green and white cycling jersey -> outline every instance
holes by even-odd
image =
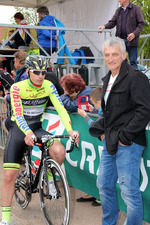
[[[34,124],[40,122],[42,122],[42,118],[48,99],[50,98],[64,125],[67,131],[68,131],[72,130],[70,118],[65,108],[64,107],[60,97],[53,83],[47,80],[44,80],[41,86],[36,86],[32,84],[31,83],[29,79],[13,84],[10,91],[11,99],[11,103],[13,111],[13,114],[11,118],[12,121],[16,121],[16,123],[26,136],[31,130],[29,127],[30,124]]]

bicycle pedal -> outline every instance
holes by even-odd
[[[39,188],[34,188],[32,191],[32,193],[39,193]]]

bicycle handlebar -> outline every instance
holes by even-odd
[[[65,151],[67,152],[65,153],[69,153],[73,151],[74,145],[76,146],[76,149],[78,149],[78,147],[75,142],[75,140],[76,136],[74,135],[75,138],[73,139],[71,136],[67,135],[43,135],[42,137],[41,135],[40,142],[38,139],[36,143],[35,141],[35,145],[37,145],[42,142],[43,144],[46,143],[51,140],[55,138],[66,138],[70,139],[71,142],[70,149]]]

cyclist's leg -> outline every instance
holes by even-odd
[[[65,149],[63,145],[62,145],[58,139],[55,139],[52,145],[50,145],[49,149],[49,153],[53,159],[57,161],[60,165],[63,163],[65,156]],[[39,138],[43,135],[50,134],[49,132],[44,130],[41,128],[40,128],[35,131],[34,132],[37,138],[39,137]]]
[[[57,140],[57,142],[56,140],[52,146],[50,146],[49,151],[49,153],[53,159],[59,163],[61,165],[63,162],[65,158],[65,149],[63,145]]]
[[[7,207],[11,208],[12,200],[14,192],[15,186],[15,181],[17,177],[18,171],[20,167],[20,164],[23,153],[24,146],[25,146],[24,142],[24,138],[25,136],[20,130],[15,123],[13,123],[10,128],[10,130],[8,136],[4,153],[4,175],[2,187],[2,218],[3,220],[7,220],[5,218],[7,217],[8,220],[11,220],[6,215],[7,210],[8,209],[4,210],[3,209]]]

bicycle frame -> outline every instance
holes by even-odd
[[[40,164],[36,174],[34,176],[32,173],[32,162],[31,157],[32,147],[26,146],[25,155],[24,153],[25,163],[25,168],[21,168],[22,172],[19,173],[17,179],[15,183],[15,198],[19,206],[24,209],[26,208],[31,200],[32,194],[33,193],[39,192],[40,198],[41,208],[46,224],[55,224],[55,222],[50,222],[58,218],[59,218],[61,224],[68,225],[69,221],[70,213],[70,198],[68,186],[65,176],[59,164],[54,160],[53,160],[49,154],[49,147],[48,142],[55,138],[71,138],[67,135],[45,135],[34,144],[39,147],[42,153]],[[56,212],[59,207],[62,213],[59,212],[60,217],[53,218],[53,214],[50,214],[51,210],[49,213],[50,207],[54,208],[54,205],[59,205],[56,208]],[[52,187],[49,186],[49,181],[52,182],[48,178],[47,172],[50,172],[52,175],[52,179],[55,190],[55,194],[51,193]],[[75,139],[71,141],[70,149],[65,152],[70,152],[73,150],[75,143]],[[37,187],[39,182],[39,189]]]
[[[25,151],[24,156],[28,157],[28,161],[24,163],[28,163],[29,164],[25,167],[28,168],[27,175],[27,176],[29,180],[29,184],[31,191],[31,193],[35,193],[40,191],[37,188],[39,181],[39,177],[42,166],[44,166],[45,172],[46,170],[46,163],[48,159],[51,159],[51,157],[49,154],[49,149],[47,146],[47,142],[55,138],[68,138],[69,140],[70,136],[68,135],[43,135],[41,138],[41,140],[37,140],[39,141],[35,143],[35,146],[38,146],[42,153],[42,155],[39,167],[36,175],[34,176],[31,171],[32,169],[32,165],[31,156],[32,148],[31,146],[27,146],[25,147]],[[68,153],[72,152],[75,144],[73,140],[71,142],[71,146],[69,150],[66,150],[67,154]],[[20,179],[20,185],[26,192],[27,190],[27,186],[26,188]],[[44,181],[47,182],[47,180]],[[48,194],[48,189],[47,192]],[[41,142],[42,140],[42,144]],[[77,146],[76,147],[77,149]]]

